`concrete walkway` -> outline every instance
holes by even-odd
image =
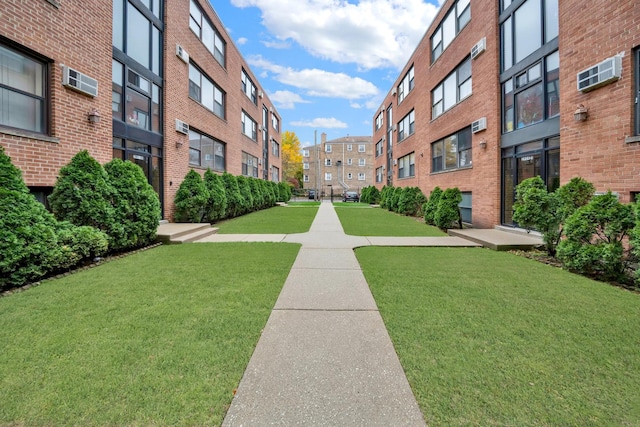
[[[352,248],[377,244],[421,246],[481,246],[457,237],[423,238],[371,238],[345,235],[332,203],[322,203],[308,233],[285,235],[212,235],[200,241],[276,241],[298,243],[302,246],[242,379],[222,426],[308,425],[314,426],[425,426],[424,421],[369,288]],[[423,239],[433,239],[429,245]]]

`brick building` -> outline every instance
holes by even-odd
[[[54,186],[59,170],[79,151],[85,149],[102,164],[116,158],[128,159],[140,165],[162,201],[164,218],[172,219],[174,194],[190,168],[203,173],[208,167],[215,171],[280,181],[280,116],[241,55],[209,2],[205,0],[117,0],[107,3],[95,0],[80,3],[57,0],[36,0],[31,2],[5,0],[0,15],[0,143],[22,173],[27,185],[42,202]]]
[[[640,111],[638,105],[640,90],[640,9],[631,1],[610,2],[598,0],[589,7],[576,0],[504,0],[497,2],[482,0],[446,0],[374,117],[373,141],[376,145],[376,185],[419,186],[427,196],[434,187],[459,187],[463,194],[461,209],[464,220],[476,227],[515,226],[512,218],[515,186],[524,179],[540,175],[551,191],[578,175],[593,183],[598,191],[614,191],[623,203],[631,201],[640,188]]]
[[[327,141],[326,134],[322,132],[321,139],[321,144],[303,147],[303,186],[307,189],[314,189],[328,197],[333,189],[334,196],[340,196],[347,190],[360,192],[363,188],[374,184],[373,169],[374,153],[370,136],[349,136]]]

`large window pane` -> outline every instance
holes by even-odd
[[[0,88],[0,124],[8,126],[27,130],[40,133],[44,132],[44,122],[43,118],[44,106],[42,100]]]
[[[558,0],[545,0],[545,42],[548,42],[558,36],[559,29],[558,6]]]
[[[520,128],[539,122],[543,120],[543,87],[541,82],[517,94],[515,98],[517,111],[517,127]]]
[[[444,109],[445,111],[452,107],[456,104],[457,99],[457,77],[455,72],[445,80],[444,85]]]
[[[114,60],[112,62],[112,117],[118,120],[122,120],[122,111],[123,113],[122,105],[123,83],[123,78],[124,68],[122,64]]]
[[[152,54],[152,65],[151,70],[157,75],[161,75],[160,64],[160,58],[162,50],[160,32],[155,26],[152,29],[152,44],[151,48]]]
[[[513,64],[513,46],[512,23],[512,18],[508,18],[502,25],[502,52],[503,70],[509,69]]]
[[[134,6],[129,3],[128,8],[127,37],[127,54],[132,58],[148,69],[150,65],[150,22],[146,19],[142,13],[137,10]]]
[[[540,0],[527,0],[515,13],[515,62],[518,63],[536,50],[541,47],[542,39],[542,25]]]
[[[457,135],[453,135],[444,139],[444,145],[445,169],[450,169],[457,168],[458,164],[457,157]]]
[[[127,123],[145,129],[149,129],[150,125],[149,120],[149,98],[131,89],[127,89],[126,92],[127,96],[125,110],[126,108],[127,119]]]
[[[123,51],[124,19],[124,5],[123,0],[113,0],[113,17],[112,24],[113,22],[112,42],[113,46]]]
[[[456,26],[455,13],[450,13],[445,19],[442,25],[443,37],[443,47],[446,48],[452,41],[455,37],[456,33]]]
[[[560,94],[559,93],[559,55],[557,51],[547,57],[546,62],[547,69],[546,82],[547,112],[547,117],[553,117],[559,114]]]

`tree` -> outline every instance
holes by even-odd
[[[298,182],[302,182],[301,178],[303,174],[302,167],[302,158],[301,147],[299,139],[295,133],[290,131],[286,131],[282,134],[281,143],[281,147],[282,173],[283,177],[282,181],[289,182],[295,178]]]
[[[205,211],[209,198],[209,194],[207,188],[200,175],[192,169],[186,175],[177,192],[174,200],[175,208],[175,213],[174,215],[176,222],[199,223],[203,221],[205,217]]]

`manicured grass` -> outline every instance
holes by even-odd
[[[363,204],[345,203],[335,209],[346,234],[362,236],[444,236],[447,235],[435,227],[429,226],[413,217],[402,216],[384,209],[368,207],[362,208]]]
[[[309,200],[310,201],[292,201],[286,203],[290,207],[306,207],[319,206],[321,202]]]
[[[189,244],[158,247],[62,278],[47,281],[35,288],[0,299],[0,425],[78,425],[87,426],[144,425],[220,425],[278,295],[299,249],[298,245],[265,243],[255,244]]]
[[[337,201],[332,204],[336,207],[358,207],[367,208],[371,207],[371,205],[367,203],[355,202],[347,202]]]
[[[317,212],[318,207],[310,204],[308,207],[303,205],[292,207],[285,207],[279,206],[255,212],[215,224],[215,227],[219,227],[219,234],[280,234],[303,233],[309,231],[312,222]]]
[[[567,426],[640,425],[640,295],[626,291],[511,254],[475,248],[381,248],[367,247],[356,250],[358,257],[413,390],[429,425],[527,426],[540,425]]]

